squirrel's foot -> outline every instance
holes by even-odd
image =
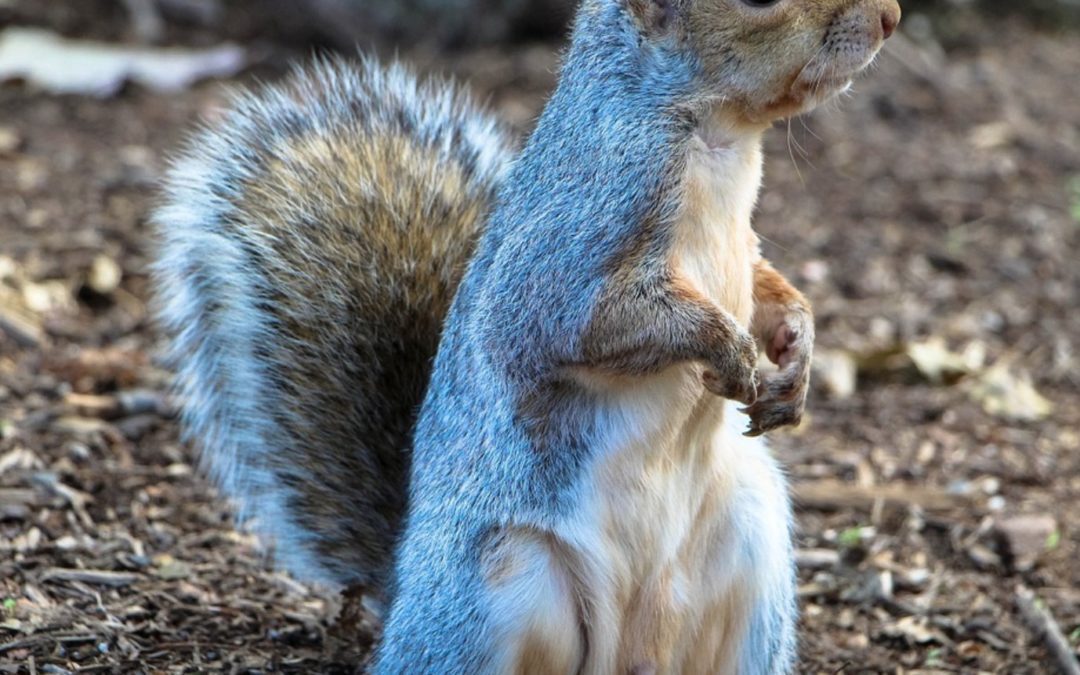
[[[749,406],[758,401],[759,377],[756,365],[758,350],[754,339],[747,333],[739,332],[703,373],[703,381],[707,390],[721,397],[737,401]]]
[[[766,375],[763,381],[759,398],[741,411],[749,415],[751,423],[746,435],[753,437],[782,426],[794,426],[800,423],[804,412],[810,376],[813,340],[813,325],[800,313],[785,318],[766,345],[767,356],[779,366],[779,371]]]

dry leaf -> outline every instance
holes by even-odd
[[[155,557],[154,561],[156,565],[155,573],[160,578],[166,580],[176,580],[188,578],[192,574],[192,569],[190,565],[184,561],[178,560],[169,555],[166,554]]]
[[[994,366],[981,374],[977,382],[971,390],[971,396],[982,405],[986,413],[1008,419],[1022,421],[1036,421],[1044,419],[1053,412],[1053,404],[1036,390],[1027,372],[1010,369],[1007,364],[1002,363]]]
[[[980,342],[974,341],[970,343],[959,353],[949,350],[943,338],[933,337],[923,342],[912,343],[907,346],[906,352],[918,371],[932,383],[953,384],[964,376],[980,370],[985,362],[985,346]]]
[[[884,627],[883,632],[890,637],[906,639],[911,644],[921,644],[936,643],[943,644],[947,642],[939,633],[928,627],[926,619],[921,617],[909,616],[900,619],[894,623],[889,624]]]

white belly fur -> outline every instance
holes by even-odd
[[[782,478],[764,444],[741,436],[748,422],[731,404],[708,393],[701,384],[701,365],[688,363],[644,380],[604,388],[596,413],[603,440],[581,489],[583,506],[553,532],[571,550],[583,611],[588,650],[583,673],[736,673],[749,614],[776,571],[761,563],[771,561],[787,569],[787,493]],[[750,218],[761,177],[760,145],[754,141],[710,151],[704,143],[693,151],[687,171],[686,197],[673,251],[672,266],[698,290],[748,326],[753,309],[751,268],[758,254]]]

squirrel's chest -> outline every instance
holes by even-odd
[[[742,512],[747,497],[773,488],[763,447],[748,443],[733,429],[745,421],[724,418],[735,414],[725,401],[703,391],[699,364],[685,364],[602,393],[596,407],[598,433],[596,459],[585,473],[581,505],[559,535],[582,555],[574,575],[583,582],[591,616],[589,672],[628,672],[653,669],[657,672],[733,672],[739,638],[757,592],[741,539],[741,528],[751,527],[760,514]],[[688,158],[679,213],[674,226],[669,262],[675,275],[747,326],[753,312],[753,265],[758,255],[758,240],[751,228],[751,217],[761,180],[761,155],[757,144],[720,149],[694,148]]]
[[[679,213],[673,229],[669,261],[674,272],[704,296],[732,314],[744,325],[749,323],[753,309],[753,264],[759,254],[758,239],[751,227],[751,219],[762,177],[760,149],[755,146],[746,148],[736,147],[718,150],[698,148],[691,151],[687,161]]]

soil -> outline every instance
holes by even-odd
[[[1022,618],[1018,594],[1028,587],[1075,652],[1080,637],[1080,525],[1070,516],[1080,494],[1080,268],[1075,261],[1080,244],[1080,39],[1040,31],[1015,20],[952,22],[949,36],[933,39],[934,21],[912,18],[851,95],[769,134],[766,187],[756,221],[768,255],[815,303],[820,367],[804,425],[772,436],[796,493],[802,619],[800,673],[1054,672],[1057,666],[1040,632]],[[374,640],[371,616],[329,594],[312,590],[271,569],[253,538],[233,530],[227,506],[200,476],[192,450],[179,440],[149,305],[150,213],[169,153],[199,117],[212,119],[228,88],[214,81],[171,96],[130,87],[109,99],[57,96],[16,83],[0,87],[0,601],[0,672],[355,672]],[[558,44],[533,44],[444,55],[401,49],[400,57],[426,71],[452,73],[467,81],[524,134],[555,80]],[[175,44],[204,45],[230,39],[253,46],[259,62],[235,81],[276,78],[308,48],[276,37],[248,2],[235,2],[216,26],[170,25],[166,39]],[[0,19],[106,40],[131,39],[121,3],[0,3]]]

